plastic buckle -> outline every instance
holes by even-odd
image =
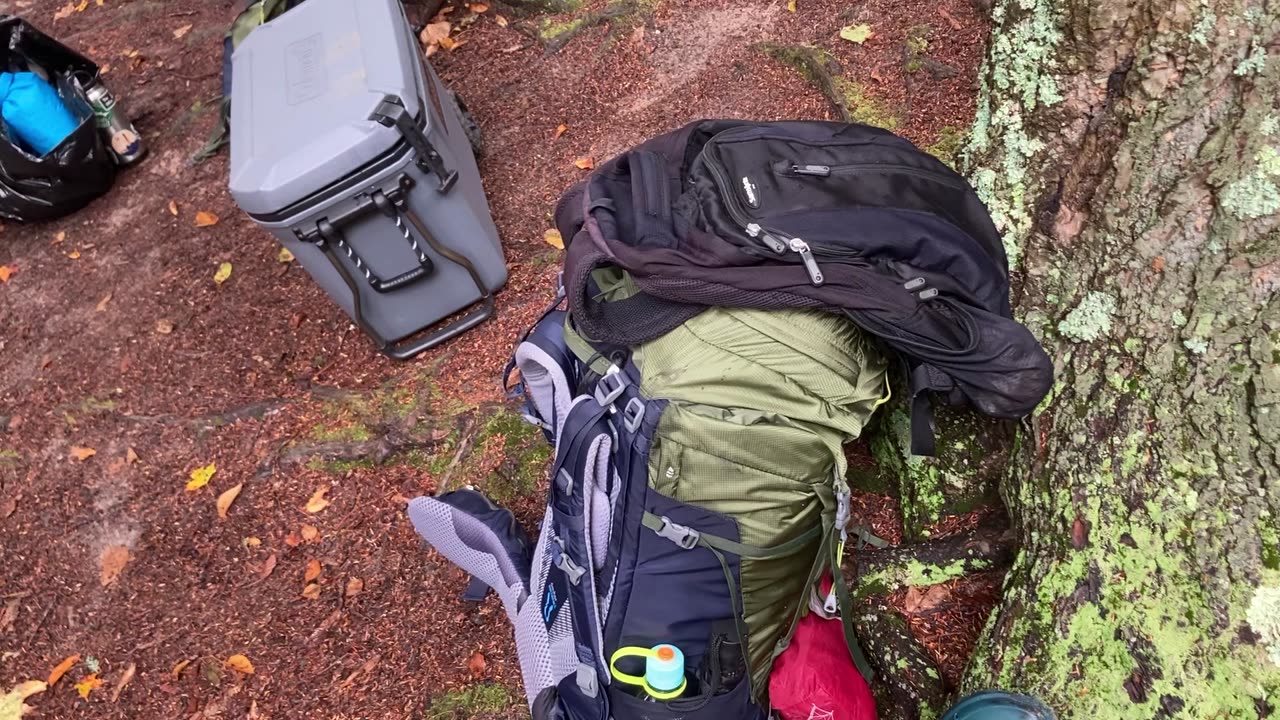
[[[572,475],[566,469],[562,467],[556,477],[556,484],[559,490],[566,496],[572,496],[574,488],[574,480]]]
[[[562,550],[554,565],[566,574],[570,583],[575,586],[579,584],[581,577],[586,573],[585,569],[578,565],[565,553]]]
[[[624,391],[628,382],[616,365],[611,365],[608,371],[598,380],[594,393],[595,400],[603,407],[611,406]]]
[[[524,421],[545,431],[550,431],[552,428],[550,424],[529,413],[522,413],[520,416]]]
[[[671,522],[668,517],[662,516],[662,525],[656,532],[659,536],[669,540],[686,550],[692,549],[698,545],[701,533],[691,528]]]
[[[629,400],[622,413],[624,427],[630,433],[635,433],[640,426],[644,419],[646,406],[644,402],[638,398],[634,397]]]
[[[599,688],[598,678],[595,668],[586,664],[580,664],[577,670],[576,677],[576,682],[579,688],[586,696],[594,698],[598,694]]]

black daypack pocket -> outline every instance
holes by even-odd
[[[616,720],[756,720],[765,717],[763,709],[752,701],[749,683],[745,680],[726,693],[707,697],[695,696],[664,702],[643,698],[628,691],[627,687],[614,684],[608,688],[612,717]]]

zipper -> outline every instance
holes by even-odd
[[[807,271],[813,285],[820,286],[824,280],[823,274],[819,266],[809,245],[803,239],[798,238],[791,238],[788,244],[789,249],[799,255]]]
[[[961,184],[954,179],[939,172],[907,165],[880,163],[864,163],[832,166],[830,165],[794,163],[782,171],[783,174],[795,176],[824,177],[845,174],[876,173],[891,173],[911,175],[927,179],[956,188],[962,188]]]

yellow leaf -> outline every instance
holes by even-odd
[[[81,254],[78,250],[74,250],[69,253],[68,252],[66,256],[71,259],[75,260],[81,258]]]
[[[438,43],[443,49],[451,51],[461,44],[461,42],[457,41],[450,37],[447,36],[439,39]]]
[[[73,686],[83,699],[87,700],[92,691],[101,687],[103,683],[96,673],[87,676]]]
[[[219,266],[213,277],[215,283],[220,286],[222,284],[232,275],[232,265],[228,262],[222,262]]]
[[[255,536],[251,536],[244,538],[243,543],[245,547],[250,548],[255,548],[261,546],[261,539]]]
[[[574,164],[578,169],[589,170],[594,168],[594,159],[588,156],[580,158],[574,161]]]
[[[566,133],[569,127],[565,124],[561,124],[557,126],[554,135],[554,139],[558,139]]]
[[[797,0],[788,0],[787,6],[787,10],[792,13],[795,13],[797,10]]]
[[[240,493],[243,487],[243,483],[239,483],[220,494],[216,501],[216,507],[219,518],[226,519],[228,510]]]
[[[208,227],[216,225],[219,221],[218,216],[213,213],[204,211],[200,211],[196,213],[194,220],[195,227],[200,228]]]
[[[183,659],[174,665],[170,672],[171,677],[176,680],[180,678],[182,671],[191,663],[191,659]]]
[[[557,249],[563,250],[565,246],[563,240],[561,233],[556,229],[549,229],[544,232],[544,241],[549,245]]]
[[[19,684],[10,692],[0,696],[0,720],[18,720],[27,712],[32,709],[22,701],[33,695],[44,691],[48,688],[45,683],[40,681],[28,681]]]
[[[233,670],[246,674],[254,674],[255,670],[250,660],[244,654],[236,654],[229,656],[224,665]]]
[[[501,27],[507,27],[509,23],[507,19],[503,16],[499,14],[495,14],[495,22]]]
[[[104,0],[96,0],[96,4],[97,6],[101,6],[104,5]]]
[[[330,488],[329,484],[325,484],[318,487],[305,506],[306,511],[313,514],[321,512],[331,504],[325,497]]]
[[[168,204],[168,210],[172,216],[178,216],[179,212],[178,206],[175,201],[171,200]],[[133,55],[130,56],[136,56],[137,52],[138,51],[133,51]]]
[[[839,37],[847,41],[857,44],[862,44],[875,35],[870,25],[864,23],[854,26],[846,26],[840,30]]]
[[[134,464],[138,462],[139,458],[136,452],[132,447],[128,447],[126,454],[126,464]]]
[[[319,584],[315,583],[312,583],[305,586],[302,592],[302,596],[307,599],[312,600],[318,599],[321,593],[321,588]]]
[[[192,29],[193,25],[192,24],[188,24],[173,30],[173,37],[176,39],[180,39],[183,37]]]
[[[108,292],[96,306],[96,312],[105,312],[107,305],[112,298],[112,293]]]
[[[431,45],[439,44],[442,38],[448,37],[451,31],[452,25],[447,21],[440,21],[427,24],[419,37],[424,44]]]
[[[363,591],[364,584],[362,579],[353,577],[347,582],[344,593],[347,598],[353,597]]]
[[[89,4],[88,0],[81,0],[81,2],[77,5],[76,10],[78,12],[82,12],[87,8]]]
[[[57,683],[66,673],[80,661],[81,657],[78,653],[66,658],[52,669],[48,677],[47,686],[51,687]]]
[[[16,269],[16,267],[5,265],[0,265],[0,282],[7,283]]]
[[[478,14],[485,13],[489,8],[488,4],[481,2],[475,2],[477,3],[472,3],[468,6],[471,11]]]
[[[70,450],[70,455],[77,460],[82,462],[96,454],[96,449],[88,447],[72,446]]]
[[[278,253],[277,260],[281,263],[292,263],[295,259],[294,254],[287,248],[282,247]]]
[[[197,490],[208,484],[216,472],[216,463],[210,463],[209,465],[192,470],[189,477],[190,478],[186,485],[186,490],[191,491]]]
[[[304,574],[304,583],[310,583],[319,577],[322,572],[322,568],[318,560],[313,558],[308,561]]]
[[[309,543],[313,542],[319,538],[320,534],[319,530],[314,526],[307,524],[302,524],[300,531],[301,539]]]
[[[66,231],[59,231],[54,237],[52,244],[56,245],[61,243],[65,241],[66,237]]]
[[[104,587],[114,583],[131,558],[130,549],[121,545],[113,545],[104,549],[100,557],[100,583]]]

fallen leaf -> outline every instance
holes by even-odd
[[[66,257],[73,260],[78,259],[82,256],[78,249],[66,254]]]
[[[284,540],[285,544],[290,547],[296,547],[302,543],[302,538],[294,531],[290,531],[286,536]]]
[[[439,46],[450,51],[456,48],[461,43],[448,36],[440,38],[438,42]]]
[[[277,555],[273,552],[264,562],[258,573],[259,580],[264,580],[272,574],[278,562]]]
[[[105,587],[115,582],[131,558],[130,549],[121,545],[113,545],[104,549],[100,557],[100,584]]]
[[[305,586],[302,592],[303,597],[310,600],[315,600],[319,598],[321,593],[321,586],[317,583],[312,583]]]
[[[178,216],[179,212],[178,206],[176,202],[171,199],[168,204],[168,210],[172,216]],[[134,52],[136,56],[136,51],[134,51]]]
[[[420,39],[424,44],[431,45],[439,44],[440,40],[449,36],[452,26],[448,21],[440,21],[427,24],[420,35]]]
[[[78,12],[82,12],[87,8],[89,4],[89,0],[81,0],[81,2],[77,5],[76,10]]]
[[[964,28],[963,24],[944,7],[939,7],[939,14],[949,23],[953,30],[960,30]]]
[[[66,658],[51,670],[47,682],[47,686],[52,687],[73,667],[80,661],[81,657],[78,653]]]
[[[108,292],[99,302],[96,306],[95,311],[98,312],[105,312],[107,305],[112,298],[113,294],[114,293]]]
[[[164,335],[168,335],[174,330],[174,326],[173,322],[167,319],[161,319],[156,322],[155,328],[157,333]]]
[[[560,232],[556,229],[550,229],[544,232],[544,241],[549,245],[557,249],[562,250],[565,248],[563,238]]]
[[[239,483],[220,494],[216,501],[216,509],[218,514],[221,519],[226,519],[230,507],[240,493],[243,487],[243,483]]]
[[[70,451],[70,456],[77,460],[82,462],[95,455],[96,455],[96,449],[88,447],[71,446]]]
[[[787,10],[792,13],[795,13],[797,10],[797,0],[788,0],[787,6]]]
[[[588,156],[576,159],[573,164],[580,169],[589,170],[594,168],[594,159]]]
[[[499,14],[495,14],[495,21],[499,27],[507,27],[509,24],[508,20],[503,16]]]
[[[468,9],[473,12],[479,14],[485,13],[489,8],[488,4],[481,2],[473,3],[468,5]]]
[[[376,654],[367,660],[358,668],[347,676],[342,683],[342,687],[350,687],[361,674],[370,675],[380,662],[380,654]]]
[[[857,44],[862,44],[875,35],[870,25],[863,23],[864,24],[846,26],[840,30],[839,37],[850,42]]]
[[[113,683],[114,687],[111,697],[111,703],[117,702],[123,690],[134,678],[136,671],[136,663],[130,663],[117,680]]]
[[[305,506],[306,511],[313,514],[321,512],[331,504],[329,500],[325,499],[325,496],[330,489],[329,484],[323,484],[313,494]]]
[[[277,256],[278,263],[292,263],[295,259],[294,254],[287,248],[282,247]]]
[[[319,530],[315,526],[308,524],[303,524],[300,529],[301,540],[309,543],[313,542],[319,538],[320,534]]]
[[[236,654],[229,656],[224,665],[233,670],[246,674],[254,674],[255,670],[250,660],[244,654]]]
[[[1151,264],[1153,269],[1157,272],[1162,272],[1165,266],[1166,262],[1164,256],[1158,256],[1153,259]]]
[[[228,262],[222,262],[219,266],[213,277],[215,284],[219,286],[221,285],[229,279],[232,273],[232,265]]]
[[[54,20],[60,20],[69,17],[75,10],[75,2],[68,2],[67,4],[54,13]]]
[[[0,282],[7,283],[17,268],[13,266],[5,265],[0,265]]]
[[[950,590],[945,585],[934,585],[926,588],[916,587],[911,587],[906,594],[904,601],[904,609],[908,614],[915,614],[930,611],[949,600],[951,596]]]
[[[189,480],[185,486],[187,491],[195,491],[207,485],[217,471],[215,462],[207,465],[192,470],[189,476]]]
[[[73,686],[83,699],[87,700],[92,691],[101,687],[103,683],[96,673],[83,678]]]
[[[126,454],[126,464],[134,464],[138,462],[139,458],[136,452],[132,447],[128,447]]]
[[[174,665],[170,672],[171,677],[176,680],[180,678],[182,671],[191,663],[191,659],[187,658],[180,661]]]
[[[363,591],[364,585],[363,580],[359,578],[350,578],[345,587],[344,595],[349,598],[357,595]]]
[[[255,536],[250,536],[244,538],[242,542],[246,548],[255,548],[261,546],[261,539]]]
[[[66,231],[60,231],[55,234],[52,244],[56,245],[61,243],[65,241],[66,237]]]
[[[24,700],[47,689],[46,683],[39,681],[28,681],[19,684],[7,694],[0,696],[0,720],[18,720],[26,713],[33,708],[24,704]]]
[[[16,510],[18,500],[16,496],[10,496],[1,501],[0,502],[0,519],[5,519],[11,516]],[[3,624],[0,624],[0,629],[3,629]]]
[[[186,35],[192,29],[193,25],[192,24],[188,24],[178,28],[173,31],[173,37],[176,39],[180,39]]]
[[[200,228],[215,226],[219,221],[218,215],[205,211],[200,211],[195,214],[194,221],[195,227]]]
[[[870,77],[874,80],[879,83],[883,83],[884,79],[880,72],[878,68],[873,68],[870,73]]]
[[[568,126],[565,124],[559,124],[555,130],[553,139],[558,139],[564,135],[568,131]]]
[[[480,678],[484,673],[487,667],[487,662],[485,656],[479,652],[475,652],[470,658],[468,662],[468,668],[473,678]]]
[[[322,569],[321,565],[317,559],[313,558],[308,561],[304,574],[304,583],[310,583],[320,576]]]

